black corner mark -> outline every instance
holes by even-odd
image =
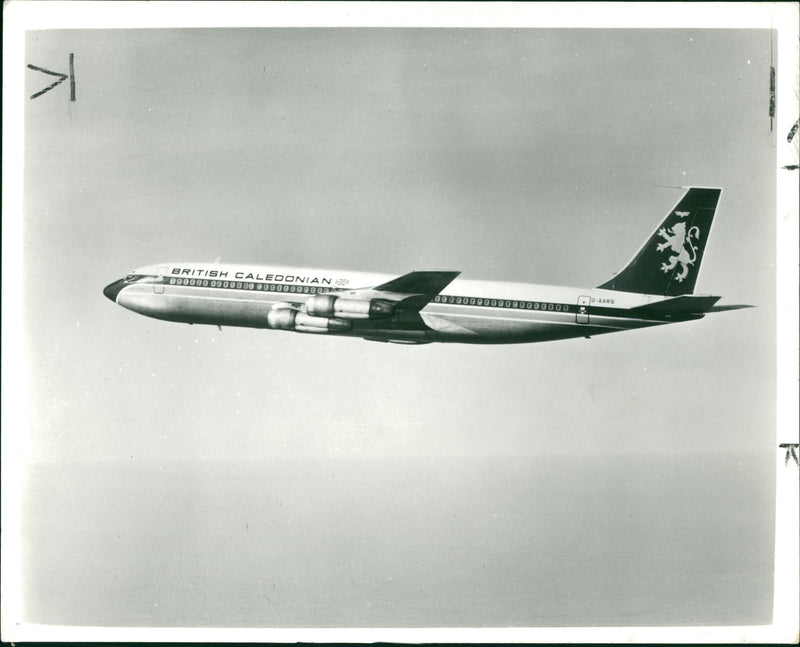
[[[797,133],[800,128],[800,119],[798,119],[793,125],[789,132],[787,136],[787,142],[790,143],[793,139]]]
[[[56,87],[68,78],[70,81],[70,99],[72,102],[76,101],[76,90],[74,68],[74,53],[69,53],[69,74],[55,72],[30,64],[26,65],[30,69],[53,76],[58,77],[57,80],[45,88],[31,95],[29,99],[34,99],[41,96]]]
[[[788,464],[790,457],[794,460],[795,464],[800,464],[798,461],[797,448],[798,450],[798,443],[783,443],[779,445],[779,448],[787,450],[784,459],[785,465],[789,465]]]
[[[70,84],[70,99],[72,102],[76,102],[76,89],[75,85],[74,64],[74,53],[70,53],[69,58]]]

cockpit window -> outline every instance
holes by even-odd
[[[127,275],[124,279],[125,283],[132,283],[136,282],[143,283],[159,282],[163,278],[158,276],[152,275],[145,275],[132,273]]]

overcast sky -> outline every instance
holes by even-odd
[[[74,51],[78,101],[69,103],[65,84],[26,105],[24,240],[25,342],[30,361],[31,459],[151,458],[444,454],[753,450],[770,447],[774,438],[774,138],[767,113],[770,36],[767,30],[684,30],[211,29],[29,32],[26,61],[60,72]],[[401,274],[416,269],[458,269],[467,278],[595,287],[623,266],[682,194],[681,185],[720,186],[724,191],[696,291],[721,295],[727,303],[753,303],[757,309],[712,315],[701,321],[596,338],[508,347],[432,346],[414,348],[284,333],[171,324],[136,316],[103,298],[101,287],[138,266],[165,261],[222,261],[340,268]],[[51,78],[28,69],[26,94],[37,92]]]

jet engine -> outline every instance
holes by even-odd
[[[390,316],[395,308],[393,302],[382,299],[363,300],[343,298],[331,295],[315,295],[308,299],[306,306],[308,314],[317,317],[341,317],[347,319],[365,319]]]
[[[267,314],[267,320],[269,328],[302,332],[311,332],[320,333],[345,331],[351,329],[351,323],[342,319],[312,316],[289,307],[272,307]]]

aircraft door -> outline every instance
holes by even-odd
[[[154,293],[159,294],[163,294],[165,290],[165,277],[169,269],[165,267],[160,267],[158,271],[158,280],[155,282],[153,284]]]
[[[588,309],[590,301],[590,296],[579,296],[577,305],[578,307],[576,315],[576,323],[581,324],[589,324],[589,318]]]

